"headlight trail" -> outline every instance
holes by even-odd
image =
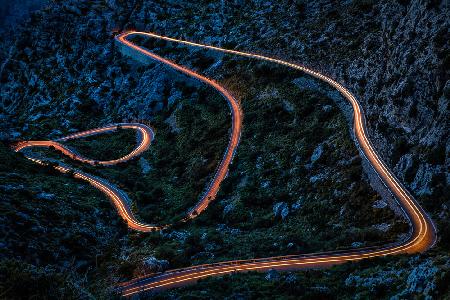
[[[127,39],[133,36],[140,36],[162,40],[194,47],[256,59],[288,67],[305,73],[327,83],[341,93],[352,106],[353,110],[353,129],[360,152],[368,161],[383,183],[396,198],[410,224],[411,228],[409,237],[403,241],[389,244],[378,248],[374,247],[326,252],[321,253],[281,256],[256,259],[230,261],[196,266],[167,271],[163,273],[140,277],[120,285],[119,289],[123,296],[129,296],[149,290],[157,291],[193,283],[202,278],[252,270],[263,271],[271,269],[282,270],[296,270],[300,269],[326,267],[351,261],[356,261],[367,258],[398,254],[423,252],[433,246],[436,241],[436,229],[431,219],[407,190],[387,167],[379,157],[368,138],[363,110],[359,102],[350,91],[333,79],[316,71],[299,64],[252,53],[233,50],[171,38],[148,32],[129,31],[116,36],[116,42],[124,53],[136,59],[149,58],[166,65],[178,71],[196,79],[212,87],[222,94],[227,101],[232,111],[232,132],[228,146],[223,159],[205,195],[189,213],[187,219],[192,218],[202,212],[215,197],[226,174],[234,152],[239,142],[242,123],[242,118],[239,104],[231,94],[222,86],[214,81],[191,70],[155,54],[144,48],[139,46]]]
[[[327,83],[339,91],[353,107],[353,129],[360,152],[368,161],[383,183],[396,198],[411,226],[410,236],[403,241],[389,244],[384,246],[306,254],[270,257],[266,258],[228,261],[194,266],[167,271],[163,273],[141,277],[119,285],[119,290],[123,296],[129,296],[148,290],[157,291],[193,283],[202,278],[252,270],[263,271],[271,269],[282,270],[295,270],[310,268],[326,267],[351,261],[396,254],[424,252],[436,243],[436,229],[431,219],[412,196],[381,160],[368,139],[363,110],[357,99],[343,86],[329,77],[299,64],[256,54],[221,48],[167,37],[151,33],[132,31],[115,36],[116,41],[124,53],[136,59],[144,57],[160,62],[184,74],[194,78],[214,88],[224,97],[230,108],[232,116],[232,128],[228,145],[215,174],[200,199],[180,222],[185,222],[194,218],[204,211],[215,198],[222,182],[226,176],[239,142],[242,128],[242,116],[239,102],[225,88],[215,81],[153,53],[131,42],[127,38],[133,36],[143,36],[215,51],[252,58],[288,67],[305,73]],[[17,152],[34,147],[53,147],[73,159],[87,164],[108,166],[127,161],[141,154],[148,149],[155,134],[150,127],[139,123],[120,123],[104,127],[80,132],[52,141],[21,141],[12,148]],[[114,160],[100,161],[83,157],[60,142],[113,131],[119,126],[125,129],[134,129],[140,133],[140,142],[129,154]],[[54,168],[63,173],[72,172],[74,177],[84,180],[107,195],[116,208],[119,214],[131,229],[143,232],[150,232],[165,229],[172,224],[160,225],[146,224],[139,222],[132,212],[128,198],[121,190],[104,180],[66,166],[58,164]],[[46,161],[30,156],[25,157],[40,165],[47,165]]]
[[[18,143],[13,147],[14,151],[18,152],[28,148],[39,147],[43,147],[47,148],[52,147],[74,160],[93,165],[101,165],[108,166],[113,165],[127,161],[141,154],[149,148],[150,144],[154,137],[154,133],[152,129],[144,124],[136,123],[118,123],[106,127],[98,128],[76,133],[53,141],[23,141]],[[133,129],[139,131],[140,141],[136,147],[128,154],[120,158],[112,160],[102,161],[86,158],[78,154],[68,147],[60,143],[61,142],[104,133],[111,132],[119,127],[125,129]],[[124,192],[119,189],[105,180],[75,169],[61,165],[57,165],[53,168],[63,173],[73,172],[73,177],[87,182],[105,194],[111,201],[116,208],[119,214],[131,229],[143,232],[150,232],[164,229],[170,225],[159,225],[145,224],[138,221],[131,210],[129,201]],[[46,161],[30,156],[24,156],[32,161],[41,165],[47,165]]]

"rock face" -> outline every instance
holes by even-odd
[[[124,115],[136,116],[141,119],[144,119],[151,115],[160,111],[164,108],[164,92],[168,87],[169,83],[164,71],[162,71],[162,66],[158,66],[158,67],[150,69],[144,72],[143,77],[140,78],[137,84],[137,87],[131,98],[125,105],[120,108],[120,112]]]
[[[387,286],[391,284],[402,275],[401,271],[390,270],[384,271],[372,275],[374,276],[362,276],[351,274],[349,276],[345,281],[345,285],[348,286],[359,287],[363,287],[367,288],[371,291],[376,291],[374,290],[378,288]]]
[[[436,283],[434,282],[434,278],[436,274],[439,270],[438,268],[434,266],[431,260],[427,260],[412,270],[408,276],[407,281],[407,289],[404,291],[407,293],[419,293],[425,295],[432,295],[434,290],[436,289]]]

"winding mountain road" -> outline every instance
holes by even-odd
[[[296,69],[327,83],[339,91],[350,103],[353,109],[353,129],[360,152],[367,160],[384,184],[396,198],[411,226],[409,237],[403,241],[376,248],[376,247],[307,254],[271,257],[258,259],[239,260],[200,265],[167,271],[163,273],[146,276],[121,284],[118,289],[123,296],[130,296],[145,291],[156,291],[192,283],[202,278],[252,270],[263,271],[271,269],[282,270],[293,270],[323,267],[374,257],[405,253],[424,252],[436,243],[436,229],[431,219],[407,190],[398,180],[381,160],[368,139],[363,111],[357,99],[343,86],[329,77],[301,65],[261,55],[227,49],[175,39],[151,33],[133,31],[120,34],[114,38],[123,53],[139,60],[151,59],[162,63],[178,71],[196,79],[214,88],[227,100],[232,114],[232,128],[229,142],[223,158],[213,178],[197,204],[188,212],[186,217],[179,221],[184,222],[196,217],[214,200],[225,177],[239,142],[242,126],[242,118],[239,102],[220,84],[185,67],[181,66],[131,42],[128,37],[143,36],[215,51],[252,58]],[[154,136],[152,129],[145,125],[137,123],[122,123],[78,133],[52,141],[28,141],[20,142],[13,147],[16,152],[33,147],[53,147],[75,160],[94,165],[112,165],[129,160],[147,150]],[[125,129],[136,129],[140,134],[140,141],[134,150],[122,158],[106,161],[98,161],[83,157],[61,143],[68,140],[114,131],[119,126]],[[109,197],[128,226],[136,231],[149,232],[163,229],[171,225],[158,225],[144,224],[138,221],[131,211],[129,201],[125,193],[104,180],[58,163],[54,168],[64,173],[73,172],[73,177],[85,180],[103,192]],[[39,164],[47,164],[43,160],[30,156],[25,157]]]
[[[74,160],[93,165],[101,165],[108,166],[113,165],[127,161],[139,155],[148,149],[154,136],[153,130],[149,127],[143,124],[137,123],[119,123],[104,127],[85,131],[77,133],[52,141],[23,141],[16,144],[13,148],[16,152],[22,151],[28,148],[41,147],[48,148],[52,147]],[[138,130],[140,136],[140,142],[129,154],[117,159],[105,161],[101,161],[85,158],[60,142],[106,133],[117,130],[118,128]],[[125,221],[129,227],[137,231],[148,232],[161,230],[169,225],[152,225],[139,222],[133,214],[130,207],[130,202],[125,193],[105,180],[67,166],[58,163],[54,168],[63,173],[73,172],[73,177],[86,181],[109,197],[119,214]],[[39,159],[31,155],[25,155],[25,157],[41,165],[49,164],[46,160]]]
[[[165,289],[185,285],[206,277],[223,275],[235,272],[242,272],[254,270],[263,271],[271,269],[282,270],[294,270],[308,268],[325,267],[337,264],[369,258],[404,253],[415,253],[425,251],[434,245],[436,238],[436,229],[431,219],[407,190],[398,180],[381,160],[368,139],[364,115],[361,105],[349,90],[331,78],[299,64],[251,53],[227,49],[186,41],[145,32],[129,31],[116,36],[116,41],[122,48],[123,53],[137,59],[147,57],[162,63],[189,76],[196,78],[214,88],[222,94],[231,106],[233,114],[233,136],[240,136],[239,132],[235,133],[241,126],[240,110],[236,101],[226,89],[217,83],[193,71],[165,59],[130,41],[128,37],[139,36],[158,39],[189,46],[252,58],[296,69],[327,83],[340,92],[350,103],[353,109],[353,129],[360,151],[368,161],[381,180],[396,198],[411,226],[410,235],[406,240],[378,248],[355,249],[331,252],[299,255],[282,256],[257,259],[231,261],[201,265],[167,271],[163,273],[141,277],[121,285],[120,290],[123,296],[128,296],[145,291]],[[199,204],[200,211],[207,207]]]

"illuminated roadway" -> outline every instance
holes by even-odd
[[[18,152],[28,148],[40,147],[47,148],[52,147],[74,160],[93,165],[101,165],[108,166],[125,162],[139,155],[148,149],[154,137],[154,133],[152,129],[144,124],[136,123],[119,123],[100,128],[93,129],[77,133],[52,141],[21,141],[13,146],[14,151]],[[119,127],[125,129],[132,129],[137,130],[140,134],[140,143],[128,154],[120,158],[112,160],[101,161],[85,158],[60,142],[86,137],[114,131]],[[120,215],[131,229],[143,232],[151,232],[161,230],[169,227],[173,224],[156,225],[152,224],[147,224],[139,222],[131,210],[130,203],[126,194],[116,187],[105,180],[78,170],[58,164],[54,168],[63,173],[73,172],[74,177],[86,181],[107,195],[116,208]],[[241,126],[239,107],[235,99],[230,105],[234,110],[233,116],[234,124],[228,147],[223,159],[215,175],[211,181],[206,191],[195,206],[189,210],[186,217],[178,222],[184,222],[197,216],[202,212],[215,197],[224,178],[225,178],[235,150],[238,144]],[[30,156],[25,157],[41,165],[49,164],[46,161]]]
[[[299,64],[256,54],[227,49],[170,38],[151,33],[131,31],[117,35],[115,39],[123,53],[139,60],[146,59],[155,60],[198,80],[214,88],[226,99],[232,114],[232,128],[229,142],[223,158],[213,178],[201,198],[181,222],[197,217],[215,199],[221,183],[227,175],[228,169],[238,145],[242,126],[242,118],[239,102],[220,84],[189,69],[157,55],[127,39],[132,36],[140,36],[162,40],[261,60],[295,69],[303,72],[327,83],[339,91],[350,103],[353,109],[353,130],[361,153],[366,158],[385,186],[396,198],[411,226],[409,237],[402,241],[384,246],[316,253],[230,261],[200,265],[177,269],[138,278],[120,285],[118,289],[123,296],[129,296],[148,290],[157,291],[193,283],[202,278],[224,275],[236,272],[276,270],[296,270],[300,269],[326,267],[351,261],[396,254],[423,252],[433,246],[436,240],[436,230],[431,219],[407,190],[390,171],[377,155],[368,138],[363,111],[357,99],[343,86],[329,77]],[[129,160],[147,150],[154,135],[150,127],[137,123],[122,123],[78,133],[53,141],[23,141],[14,146],[15,151],[33,147],[53,147],[73,159],[94,165],[112,165]],[[106,161],[98,161],[82,157],[61,143],[68,140],[98,134],[115,130],[118,125],[126,129],[134,129],[140,132],[141,141],[133,151],[122,158]],[[58,165],[54,168],[64,173],[73,172],[73,177],[85,180],[103,192],[109,197],[128,226],[136,231],[149,232],[163,229],[171,225],[155,225],[139,223],[131,211],[129,201],[124,193],[104,180],[62,165]],[[39,164],[46,164],[45,161],[28,156],[26,157]]]
[[[18,152],[28,148],[41,147],[48,148],[52,147],[74,160],[93,165],[101,165],[108,166],[120,163],[125,162],[139,155],[148,149],[154,136],[153,130],[149,127],[143,124],[137,123],[120,123],[104,127],[85,131],[77,133],[52,141],[22,141],[13,146],[14,151]],[[106,161],[100,161],[86,158],[79,155],[71,149],[61,143],[61,142],[114,131],[119,127],[125,129],[133,129],[139,132],[140,141],[136,147],[128,154],[120,158]],[[113,185],[102,179],[72,168],[57,164],[54,168],[63,173],[73,172],[73,177],[86,181],[107,195],[116,208],[118,212],[130,228],[144,232],[149,232],[163,229],[169,225],[157,225],[145,224],[138,221],[131,211],[130,204],[127,196],[123,192]],[[41,165],[49,164],[46,161],[27,155],[25,157]]]
[[[299,64],[256,54],[227,49],[171,38],[152,33],[131,31],[115,36],[116,41],[122,48],[122,52],[132,57],[139,59],[146,57],[153,59],[211,86],[221,93],[229,103],[233,114],[233,132],[230,144],[237,145],[238,140],[233,140],[234,136],[239,138],[241,125],[241,117],[238,103],[226,89],[216,82],[182,66],[161,57],[131,42],[128,38],[134,36],[142,36],[215,51],[252,58],[284,66],[301,71],[329,84],[340,92],[350,103],[353,109],[353,129],[360,150],[384,184],[396,198],[411,226],[410,236],[403,241],[377,248],[369,248],[345,250],[332,252],[283,256],[245,260],[228,261],[217,263],[201,265],[167,271],[163,273],[146,276],[121,284],[119,289],[123,296],[130,296],[145,291],[153,290],[155,291],[189,284],[203,278],[253,270],[258,271],[263,271],[271,269],[282,270],[292,270],[310,268],[326,267],[337,264],[369,258],[397,254],[423,252],[433,246],[436,240],[436,229],[431,219],[407,190],[398,180],[381,160],[368,139],[364,116],[361,105],[349,90],[331,78]],[[196,209],[200,212],[205,208],[209,202],[197,205]],[[215,197],[218,187],[211,195]],[[228,161],[226,155],[224,161]]]

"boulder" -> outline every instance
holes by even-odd
[[[374,208],[380,209],[384,208],[388,205],[385,201],[381,200],[378,200],[374,202],[372,206]]]
[[[42,192],[38,194],[37,193],[36,198],[39,200],[55,200],[56,198],[56,196],[54,194]]]
[[[313,152],[313,153],[310,159],[312,163],[313,163],[320,159],[321,156],[323,152],[323,145],[321,144],[317,146]]]
[[[139,273],[142,274],[146,274],[158,272],[161,272],[169,268],[169,262],[166,260],[159,260],[152,256],[151,257],[145,258],[142,262],[141,266],[139,268]]]
[[[288,216],[289,212],[289,208],[286,202],[277,202],[279,203],[275,203],[273,207],[273,212],[275,217],[280,217],[283,219],[284,219]]]

